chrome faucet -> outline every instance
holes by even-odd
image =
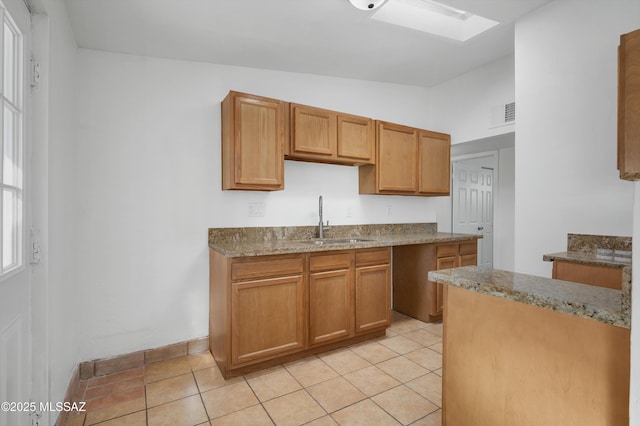
[[[318,233],[318,237],[320,238],[324,238],[324,231],[326,231],[330,230],[329,224],[328,220],[326,226],[324,225],[323,218],[323,200],[322,196],[319,196],[319,218]]]

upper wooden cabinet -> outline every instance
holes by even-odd
[[[621,179],[632,180],[640,180],[640,118],[640,70],[640,29],[621,36],[618,57],[619,78],[618,87],[618,168]]]
[[[273,99],[231,91],[222,102],[222,184],[223,190],[263,190],[267,191],[284,189],[284,146],[288,141],[288,103]]]
[[[419,141],[419,168],[418,190],[419,194],[448,195],[450,192],[450,184],[451,180],[450,169],[450,136],[445,134],[421,130],[418,135]]]
[[[377,142],[376,153],[376,164],[361,166],[359,170],[359,189],[361,194],[433,195],[449,195],[450,187],[450,135],[428,131],[381,121],[376,121]]]
[[[290,143],[285,150],[286,159],[353,165],[374,163],[375,129],[371,119],[308,106],[291,103],[290,108]]]

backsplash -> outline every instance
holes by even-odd
[[[620,251],[632,253],[632,237],[609,236],[601,235],[577,234],[568,234],[568,238],[567,251],[586,252],[592,252],[594,253],[600,250]]]
[[[266,242],[276,240],[303,240],[317,237],[318,226],[300,226],[298,227],[247,227],[225,228],[209,228],[208,235],[208,243],[219,242],[234,242],[243,243]],[[325,231],[327,238],[367,237],[365,236],[378,237],[393,234],[437,233],[437,223],[410,223],[408,224],[378,224],[356,225],[331,225],[330,230]]]

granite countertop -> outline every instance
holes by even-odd
[[[359,249],[405,245],[463,241],[480,238],[480,235],[461,234],[438,232],[435,224],[390,224],[386,225],[354,225],[332,226],[326,237],[321,240],[314,237],[318,227],[241,228],[209,228],[209,247],[229,257],[234,257],[316,252],[335,250]],[[337,240],[346,240],[340,243],[322,244],[310,243],[314,241]],[[359,239],[359,241],[348,241],[352,239]]]
[[[429,280],[511,300],[556,311],[592,319],[603,323],[630,328],[630,316],[628,310],[623,310],[622,291],[523,274],[477,266],[468,266],[459,268],[434,271],[428,273]]]
[[[631,252],[629,251],[614,250],[608,249],[599,249],[594,252],[571,251],[547,254],[543,255],[543,261],[552,261],[559,260],[576,263],[597,265],[622,268],[631,267]]]
[[[552,261],[559,260],[576,263],[627,268],[631,268],[632,246],[632,241],[631,237],[584,234],[573,234],[569,233],[567,237],[567,251],[563,252],[547,254],[543,255],[543,261]]]

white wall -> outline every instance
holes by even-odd
[[[496,200],[495,210],[494,237],[494,267],[498,269],[514,271],[514,247],[515,243],[514,232],[515,216],[514,212],[515,206],[515,155],[516,147],[511,148],[504,148],[499,151],[497,188],[498,194]]]
[[[514,124],[495,127],[492,123],[492,108],[515,101],[514,66],[514,56],[508,56],[502,59],[490,63],[432,88],[430,98],[433,117],[443,126],[451,132],[452,144],[478,140],[514,131]]]
[[[436,222],[434,198],[358,195],[357,168],[286,161],[284,192],[221,191],[220,102],[230,89],[447,132],[427,115],[428,89],[243,68],[138,57],[80,49],[78,57],[78,113],[76,118],[78,139],[72,166],[78,169],[78,200],[70,211],[78,232],[77,277],[81,291],[75,298],[82,306],[82,359],[105,357],[208,335],[208,274],[207,227],[317,225],[317,196],[324,195],[325,217],[333,224],[407,222]],[[248,218],[248,202],[265,202],[266,212],[263,218]]]
[[[491,155],[497,151],[498,164],[485,164],[495,169],[498,179],[494,188],[495,206],[494,219],[494,268],[513,270],[513,250],[514,242],[513,233],[514,211],[513,203],[514,179],[514,157],[513,148],[504,149],[500,146],[507,135],[514,132],[514,124],[496,127],[492,123],[491,113],[494,107],[513,102],[515,98],[514,56],[509,56],[479,68],[432,88],[429,97],[431,104],[431,114],[437,122],[450,130],[453,146],[466,142],[465,155],[473,152],[480,156],[482,152]],[[450,231],[452,227],[451,222],[451,197],[441,197],[437,201],[437,213],[439,229]],[[471,148],[476,143],[477,149]]]
[[[515,40],[515,77],[517,116],[516,149],[515,246],[515,270],[550,277],[552,264],[542,261],[542,254],[566,250],[567,233],[586,233],[616,235],[632,235],[632,184],[619,180],[616,168],[617,54],[619,35],[638,27],[640,22],[640,3],[636,0],[597,1],[557,0],[537,10],[516,23]]]

